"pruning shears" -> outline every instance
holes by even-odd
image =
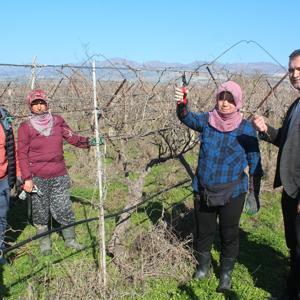
[[[187,101],[187,88],[188,82],[187,84],[186,78],[185,71],[182,76],[182,87],[181,89],[184,94],[183,99],[183,103],[186,103]]]

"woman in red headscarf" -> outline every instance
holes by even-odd
[[[246,192],[253,189],[258,200],[259,184],[262,172],[258,142],[255,130],[250,122],[243,119],[240,110],[242,103],[242,92],[240,86],[231,80],[220,85],[216,93],[216,104],[212,111],[201,113],[195,113],[188,110],[185,91],[180,88],[175,88],[175,99],[177,103],[177,114],[179,119],[190,128],[201,133],[201,142],[198,160],[198,166],[193,182],[193,188],[195,196],[195,209],[196,229],[195,244],[198,262],[198,268],[195,274],[195,278],[200,279],[204,278],[208,275],[211,262],[211,251],[218,216],[219,222],[221,245],[221,254],[220,281],[217,291],[222,292],[231,289],[231,275],[239,249],[239,223],[244,204]],[[248,178],[244,170],[249,166],[250,184],[248,188]]]
[[[38,234],[48,231],[48,225],[50,214],[60,224],[67,225],[76,221],[72,210],[69,190],[70,186],[70,179],[66,167],[63,154],[63,144],[64,140],[73,145],[80,148],[89,148],[92,144],[89,138],[75,134],[60,115],[52,115],[49,108],[45,92],[42,90],[32,90],[27,97],[27,101],[31,114],[28,120],[22,123],[18,130],[18,152],[22,177],[25,182],[23,189],[31,195],[32,209],[32,220],[36,228]],[[74,227],[69,227],[62,230],[66,246],[79,250],[83,247],[76,242]],[[42,254],[46,255],[51,253],[51,245],[50,236],[48,235],[39,239]],[[40,193],[33,192],[37,188]]]

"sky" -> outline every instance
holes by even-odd
[[[259,62],[263,61],[278,63],[286,66],[289,54],[295,49],[300,48],[298,28],[299,22],[300,0],[245,0],[233,1],[211,0],[207,1],[195,0],[190,1],[166,0],[111,0],[107,1],[77,0],[46,0],[32,1],[10,0],[1,2],[0,28],[1,32],[0,49],[0,63],[30,63],[36,55],[38,64],[54,64],[79,63],[93,55],[101,55],[96,59],[103,60],[103,56],[111,59],[117,57],[136,61],[140,63],[157,60],[167,62],[190,63],[196,61],[212,61],[232,46],[242,40],[254,42],[242,42],[216,60],[223,63]]]

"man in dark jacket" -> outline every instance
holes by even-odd
[[[259,116],[255,116],[252,121],[259,133],[260,138],[279,147],[276,171],[274,182],[274,188],[283,186],[282,201],[282,208],[284,223],[286,243],[290,253],[290,270],[287,281],[288,299],[300,299],[300,161],[299,157],[300,153],[300,97],[298,97],[289,108],[281,128],[276,129],[265,123],[263,117]],[[294,88],[300,92],[300,48],[291,53],[289,57],[289,79]]]

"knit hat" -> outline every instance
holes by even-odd
[[[46,94],[44,90],[40,89],[36,89],[29,92],[26,99],[28,104],[30,108],[32,103],[35,100],[43,100],[48,106]]]

